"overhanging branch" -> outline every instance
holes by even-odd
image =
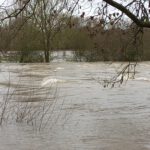
[[[134,22],[140,27],[143,27],[150,28],[150,22],[145,22],[139,19],[129,10],[124,6],[123,5],[118,3],[118,2],[113,1],[115,0],[102,0],[104,1],[108,4],[111,5],[111,6],[116,8],[122,12],[126,15]]]

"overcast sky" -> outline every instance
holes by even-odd
[[[10,0],[0,0],[0,5],[5,4],[7,5]]]
[[[87,0],[80,0],[80,5],[82,6],[81,9],[77,8],[76,10],[79,15],[83,12],[86,12],[86,15],[89,15],[94,13],[95,9],[96,8],[101,5],[102,0],[92,0],[92,2],[90,2]],[[14,0],[0,0],[0,5],[4,4],[3,5],[7,6],[13,3]],[[123,3],[124,5],[130,2],[132,0],[124,0],[124,3],[123,0],[115,0],[116,2]],[[112,7],[111,6],[109,10],[111,11],[113,11],[116,10]],[[150,0],[144,0],[148,2]],[[70,0],[71,3],[72,0]]]

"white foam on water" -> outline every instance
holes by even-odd
[[[61,67],[57,67],[56,70],[63,70],[65,69]]]
[[[62,83],[66,81],[64,80],[62,80],[54,78],[44,78],[41,84],[42,88],[44,86],[55,84],[58,83]]]
[[[139,78],[135,78],[135,80],[142,81],[150,81],[150,79],[145,77],[137,77]]]

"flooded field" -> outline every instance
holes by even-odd
[[[136,69],[137,72],[134,79],[129,81],[120,87],[110,88],[103,88],[95,79],[101,78],[112,75],[113,76],[114,71],[121,65],[118,63],[109,64],[99,63],[84,63],[64,62],[60,63],[55,62],[48,64],[10,64],[0,63],[0,121],[1,125],[0,130],[0,150],[82,150],[150,150],[150,62],[147,62],[139,64]]]

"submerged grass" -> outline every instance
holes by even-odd
[[[21,78],[19,74],[19,78],[17,84],[11,83],[11,75],[9,72],[9,78],[7,86],[7,90],[2,99],[0,102],[0,123],[1,127],[4,123],[10,122],[21,123],[25,123],[29,125],[33,126],[34,129],[36,129],[40,130],[46,128],[49,123],[51,123],[50,126],[51,127],[57,122],[61,113],[64,102],[64,99],[59,101],[58,100],[58,88],[57,84],[49,84],[49,86],[43,87],[40,86],[41,79],[40,81],[38,76],[38,80],[33,75],[26,77],[22,72],[18,73],[23,75],[22,76]],[[55,110],[56,111],[58,112],[54,114]],[[51,120],[54,119],[53,121]]]

